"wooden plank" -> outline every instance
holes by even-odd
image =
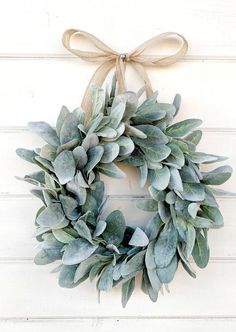
[[[36,53],[40,54],[49,53],[66,54],[61,44],[61,37],[64,30],[70,28],[80,28],[96,35],[116,50],[129,51],[149,38],[164,31],[176,31],[185,35],[190,45],[189,55],[235,55],[236,47],[234,32],[236,28],[236,10],[234,0],[223,1],[217,0],[213,2],[201,0],[197,1],[179,0],[178,2],[171,0],[163,2],[161,6],[154,0],[148,0],[145,7],[143,2],[135,2],[135,16],[134,14],[134,2],[121,0],[115,4],[108,0],[82,2],[77,0],[68,0],[59,3],[55,0],[44,0],[37,2],[30,0],[18,1],[10,0],[4,3],[4,8],[0,12],[0,23],[1,31],[7,31],[1,38],[0,52],[4,54],[25,53]],[[121,16],[123,24],[114,24]]]
[[[204,271],[197,271],[198,275],[197,279],[193,279],[180,267],[177,272],[175,279],[170,286],[171,294],[160,295],[158,301],[155,305],[137,288],[126,310],[122,309],[120,302],[120,290],[117,289],[105,294],[101,294],[101,304],[97,304],[97,297],[95,288],[95,284],[84,283],[75,289],[66,289],[60,288],[57,284],[57,275],[48,273],[53,268],[50,266],[39,267],[27,262],[17,263],[1,263],[0,286],[1,299],[0,306],[1,317],[50,317],[54,316],[59,317],[118,317],[124,315],[127,317],[162,317],[179,316],[183,317],[212,316],[231,316],[235,315],[236,298],[236,288],[233,286],[235,282],[236,262],[216,261],[218,262],[211,262]]]
[[[17,147],[34,148],[42,145],[42,141],[35,136],[25,131],[20,134],[17,132],[0,132],[0,148],[2,159],[5,162],[0,163],[0,171],[2,175],[0,194],[4,194],[8,193],[13,194],[28,194],[30,186],[27,184],[15,179],[15,176],[23,176],[36,170],[35,166],[22,160],[16,155],[15,151]],[[223,155],[230,157],[228,162],[232,167],[236,167],[236,152],[235,148],[236,144],[236,136],[234,133],[226,132],[205,132],[199,147],[199,151],[201,151]],[[104,176],[103,178],[105,182],[107,194],[132,195],[138,195],[147,193],[147,189],[141,189],[139,186],[138,178],[136,170],[126,166],[120,165],[127,175],[125,179],[120,180],[114,179]],[[236,174],[234,173],[229,181],[220,187],[228,190],[235,191],[235,186]],[[214,168],[221,164],[217,163]],[[207,168],[214,167],[212,166],[208,166]]]
[[[54,330],[58,332],[62,332],[66,331],[75,332],[81,331],[82,332],[107,332],[114,331],[112,332],[124,331],[122,332],[135,331],[140,332],[145,330],[150,331],[159,330],[167,332],[172,332],[174,327],[174,332],[189,332],[190,330],[193,332],[234,332],[236,329],[236,320],[231,318],[214,319],[210,318],[192,319],[185,319],[181,318],[167,319],[145,319],[138,317],[133,319],[119,318],[118,319],[112,318],[105,319],[101,318],[95,319],[88,318],[82,319],[72,319],[68,320],[60,319],[43,320],[37,319],[21,320],[23,321],[17,320],[10,321],[8,320],[0,322],[0,327],[3,332],[42,332],[40,331],[48,332]]]
[[[37,243],[33,236],[35,230],[34,221],[36,212],[41,205],[40,201],[35,198],[21,198],[0,198],[0,232],[1,236],[0,247],[0,259],[13,259],[32,258],[36,252],[35,248]],[[234,207],[236,202],[235,199],[220,199],[219,201],[221,210],[225,221],[225,227],[219,230],[211,230],[209,233],[209,242],[211,250],[211,258],[236,258],[236,249],[235,245],[236,231]],[[152,214],[139,210],[136,206],[136,202],[141,199],[120,196],[121,197],[110,197],[107,204],[104,214],[105,217],[111,210],[120,209],[123,213],[126,219],[127,224],[134,227],[136,226],[143,227]]]
[[[79,106],[86,87],[93,73],[97,66],[73,59],[64,59],[58,60],[52,59],[2,60],[0,62],[0,68],[1,76],[5,78],[0,81],[0,96],[3,114],[1,118],[1,126],[25,126],[28,121],[43,120],[55,124],[60,109],[63,104],[68,106],[71,110]],[[182,97],[182,106],[177,120],[193,117],[200,118],[204,121],[204,127],[211,128],[236,128],[236,114],[233,110],[234,100],[234,78],[236,74],[236,62],[199,61],[195,62],[185,61],[169,67],[147,69],[154,88],[160,91],[159,101],[172,102],[176,93],[180,93]],[[144,84],[128,66],[127,75],[127,87],[136,91]]]

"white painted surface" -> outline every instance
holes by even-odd
[[[25,129],[26,122],[32,120],[47,120],[53,125],[62,103],[71,108],[78,106],[86,86],[96,66],[81,61],[66,53],[61,44],[61,36],[64,30],[71,27],[84,29],[95,34],[116,50],[128,51],[153,35],[165,31],[176,31],[185,35],[190,45],[189,52],[184,61],[170,67],[147,69],[154,87],[159,90],[161,101],[170,101],[177,92],[184,98],[179,119],[198,117],[204,120],[204,136],[200,147],[202,151],[228,155],[231,166],[236,167],[236,121],[235,98],[236,56],[236,2],[232,0],[167,0],[163,1],[155,0],[138,1],[130,0],[111,1],[107,0],[60,0],[42,0],[38,2],[31,0],[8,0],[0,3],[0,26],[1,30],[0,45],[0,148],[1,154],[0,175],[0,330],[4,332],[73,331],[139,331],[148,330],[174,331],[231,332],[236,331],[236,249],[235,198],[218,198],[225,220],[225,228],[210,233],[211,260],[207,269],[199,272],[196,280],[191,279],[180,268],[174,282],[170,285],[171,293],[161,297],[154,305],[137,290],[125,311],[120,305],[119,290],[103,295],[101,305],[97,304],[94,286],[87,283],[74,290],[61,289],[57,284],[57,275],[48,273],[52,267],[34,267],[32,260],[35,242],[32,238],[34,215],[41,203],[29,195],[29,186],[14,179],[14,175],[22,175],[34,169],[15,156],[16,147],[33,147],[42,142]],[[107,192],[110,196],[108,210],[115,206],[121,208],[130,224],[143,224],[149,215],[136,210],[134,195],[144,195],[146,191],[140,190],[134,171],[126,168],[128,178],[120,181],[105,179]],[[137,91],[141,83],[133,75],[132,71],[128,70],[128,87]],[[235,191],[236,174],[223,188]]]

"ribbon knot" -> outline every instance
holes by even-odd
[[[151,83],[145,69],[145,66],[167,66],[174,63],[186,54],[188,47],[187,40],[180,34],[173,32],[167,32],[153,37],[137,47],[132,51],[128,53],[119,53],[113,50],[99,39],[93,35],[81,30],[71,29],[64,32],[62,39],[63,44],[66,49],[80,58],[87,61],[101,63],[93,75],[87,87],[81,104],[82,108],[86,111],[87,119],[89,118],[91,110],[91,93],[90,89],[91,83],[101,87],[111,69],[115,67],[116,74],[118,85],[119,93],[126,92],[125,76],[126,64],[128,63],[133,67],[144,82],[146,86],[146,93],[149,97],[153,92]],[[180,45],[174,53],[166,56],[159,56],[144,53],[149,48],[159,44],[160,41],[174,39],[178,41]],[[80,39],[84,39],[92,44],[93,47],[97,48],[97,51],[84,51],[78,48],[71,48],[71,41],[75,38],[81,41]]]

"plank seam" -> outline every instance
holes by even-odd
[[[42,322],[69,321],[92,320],[115,320],[119,323],[119,320],[172,320],[236,320],[236,315],[205,315],[207,316],[202,315],[192,316],[194,315],[184,316],[176,316],[171,316],[48,316],[50,317],[42,316],[20,317],[0,317],[0,322],[10,322],[8,321],[15,322],[39,322],[44,321]]]

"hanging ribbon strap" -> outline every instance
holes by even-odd
[[[146,89],[147,96],[150,96],[153,92],[151,84],[145,69],[145,66],[167,66],[174,63],[186,54],[188,47],[187,40],[182,35],[172,32],[163,33],[148,40],[130,52],[121,54],[115,51],[93,35],[81,30],[70,29],[64,32],[62,40],[64,46],[67,50],[84,60],[92,62],[99,62],[101,64],[92,76],[84,95],[81,106],[86,111],[87,119],[90,117],[91,101],[91,91],[90,87],[92,83],[101,87],[105,79],[112,68],[116,67],[116,74],[119,92],[121,93],[126,91],[125,76],[126,63],[131,64],[138,74],[145,83],[147,88]],[[145,51],[149,48],[157,45],[161,41],[171,40],[174,38],[179,42],[180,46],[174,53],[166,56],[160,56],[145,54]],[[96,51],[83,51],[77,48],[71,48],[71,42],[75,37],[77,41],[80,39],[88,41],[98,50]]]

